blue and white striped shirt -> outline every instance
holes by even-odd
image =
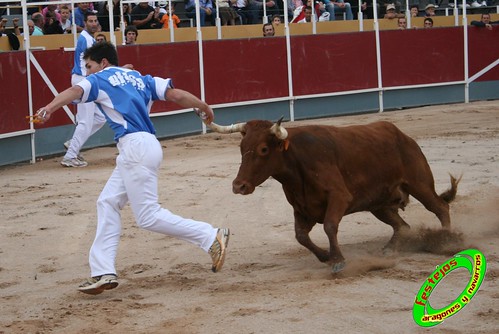
[[[154,100],[165,100],[165,94],[168,89],[173,88],[171,79],[165,79],[148,75],[142,76],[138,71],[117,67],[111,66],[87,77],[77,84],[84,90],[81,100],[80,103],[95,102],[106,118],[108,123],[115,134],[114,138],[116,141],[127,134],[138,132],[147,132],[155,135],[155,130],[149,116],[149,113]]]

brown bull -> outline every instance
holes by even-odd
[[[294,209],[296,240],[315,254],[321,262],[332,262],[332,272],[340,272],[345,264],[337,239],[338,226],[343,216],[356,212],[369,211],[380,220],[393,227],[394,233],[387,246],[393,247],[401,232],[410,227],[397,212],[406,206],[410,194],[437,216],[443,228],[450,229],[449,203],[456,196],[458,180],[451,176],[451,187],[439,196],[435,191],[433,175],[426,159],[417,143],[389,122],[376,122],[372,124],[342,127],[310,125],[286,129],[278,122],[274,124],[268,121],[256,120],[225,127],[213,123],[209,126],[216,132],[241,132],[243,136],[240,146],[242,161],[237,177],[233,180],[233,193],[246,195],[251,194],[257,187],[271,176],[281,183],[287,199]],[[321,249],[311,241],[309,234],[316,223],[322,223],[330,244],[330,250]]]

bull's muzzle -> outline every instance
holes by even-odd
[[[236,194],[246,195],[250,194],[254,191],[255,187],[253,186],[248,182],[239,180],[237,178],[232,182],[233,193]]]

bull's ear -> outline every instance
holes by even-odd
[[[284,139],[286,140],[281,140],[279,144],[279,149],[281,152],[284,151],[288,150],[289,144],[289,139]]]

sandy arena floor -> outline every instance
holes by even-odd
[[[488,259],[487,275],[478,293],[465,309],[431,330],[421,328],[412,320],[412,308],[415,296],[428,275],[451,255],[420,251],[405,251],[385,256],[381,249],[391,236],[391,228],[365,212],[345,217],[340,225],[339,242],[348,264],[347,270],[339,277],[332,277],[329,265],[321,263],[294,239],[292,207],[285,200],[280,184],[268,179],[250,196],[232,195],[231,184],[240,163],[239,134],[223,135],[213,134],[162,141],[165,156],[160,177],[160,202],[174,213],[231,228],[232,233],[226,264],[220,273],[212,274],[210,257],[196,247],[175,239],[139,229],[135,224],[129,206],[123,210],[123,229],[117,264],[120,278],[120,287],[97,296],[81,294],[75,289],[89,274],[87,254],[95,233],[96,216],[95,203],[99,193],[112,170],[117,152],[115,147],[93,149],[83,153],[90,165],[80,169],[63,168],[59,163],[61,157],[47,159],[33,165],[8,166],[0,169],[0,206],[3,219],[0,225],[0,333],[239,333],[446,333],[499,333],[499,102],[491,102],[438,106],[382,113],[285,123],[287,127],[313,123],[341,125],[366,123],[377,120],[389,120],[418,141],[432,168],[439,194],[449,186],[449,173],[463,175],[456,200],[450,205],[453,228],[464,237],[455,247],[480,249]],[[443,307],[456,298],[471,277],[466,271],[455,270],[431,296],[432,307]],[[420,227],[439,228],[439,221],[413,198],[403,215],[416,234]],[[327,243],[321,225],[316,225],[311,237],[324,247]]]

